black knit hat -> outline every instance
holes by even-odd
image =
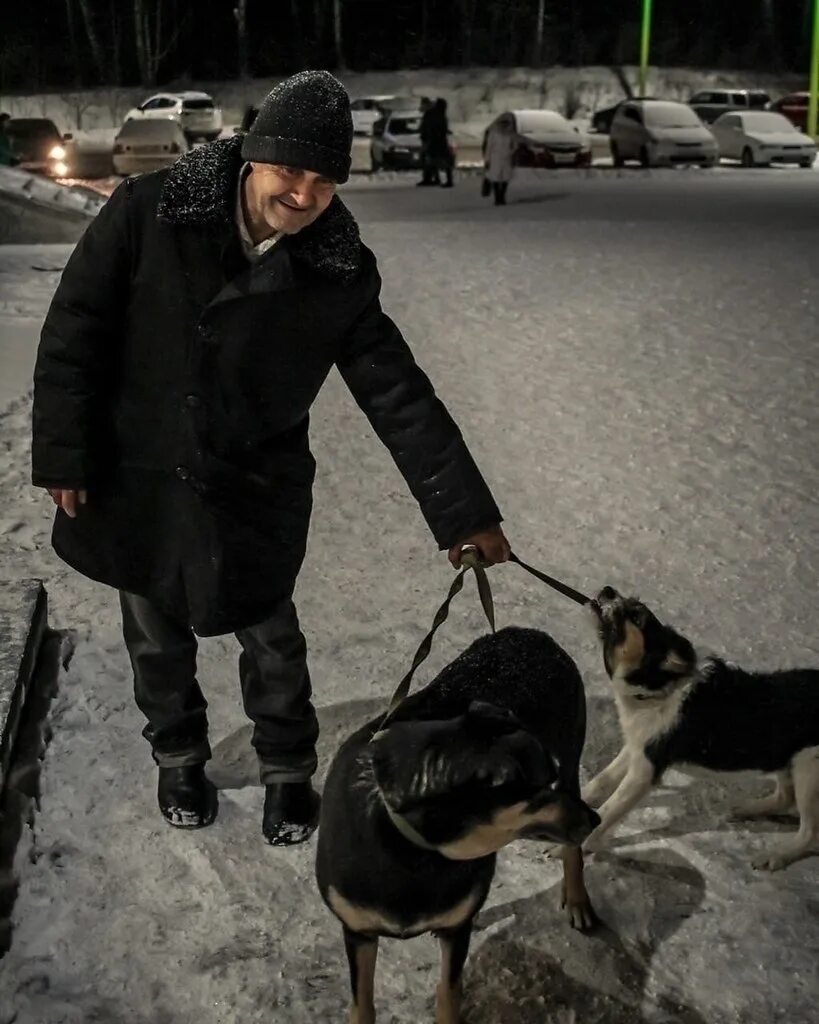
[[[341,83],[327,71],[303,71],[281,82],[268,94],[242,144],[242,157],[247,161],[288,165],[322,174],[340,183],[349,179],[353,130],[349,97]]]

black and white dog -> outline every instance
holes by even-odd
[[[819,835],[819,671],[806,669],[752,674],[716,658],[699,663],[692,643],[658,620],[645,605],[606,586],[591,604],[603,650],[605,668],[612,682],[624,743],[618,757],[585,787],[581,796],[590,806],[598,806],[602,821],[583,848],[589,850],[601,847],[601,839],[659,782],[667,768],[676,765],[696,766],[720,772],[753,770],[776,775],[776,789],[768,796],[737,809],[736,817],[749,817],[786,812],[795,807],[800,819],[799,830],[790,842],[753,860],[753,866],[777,871],[818,847]]]

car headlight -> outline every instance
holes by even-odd
[[[69,174],[69,169],[67,164],[61,161],[57,161],[54,165],[53,169],[56,176],[59,177],[65,177]]]
[[[64,159],[66,155],[66,152],[63,146],[59,145],[55,145],[48,153],[48,159],[56,160],[60,161]]]

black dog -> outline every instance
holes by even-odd
[[[381,718],[369,722],[342,745],[330,769],[324,791],[318,840],[317,878],[322,898],[342,923],[353,992],[352,1024],[373,1024],[373,980],[379,935],[405,939],[432,930],[442,942],[442,975],[437,994],[436,1022],[454,1024],[459,1018],[461,975],[469,944],[473,919],[486,899],[495,870],[496,851],[517,838],[544,840],[565,844],[563,901],[573,926],[587,929],[595,920],[584,882],[580,845],[600,820],[580,799],[579,762],[585,738],[585,694],[576,664],[547,634],[534,630],[509,628],[477,641],[424,689],[405,700],[380,732]]]

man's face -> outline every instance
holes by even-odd
[[[248,179],[254,209],[274,231],[289,234],[295,234],[315,221],[328,207],[335,193],[336,182],[314,172],[285,166],[251,162],[252,172]]]

